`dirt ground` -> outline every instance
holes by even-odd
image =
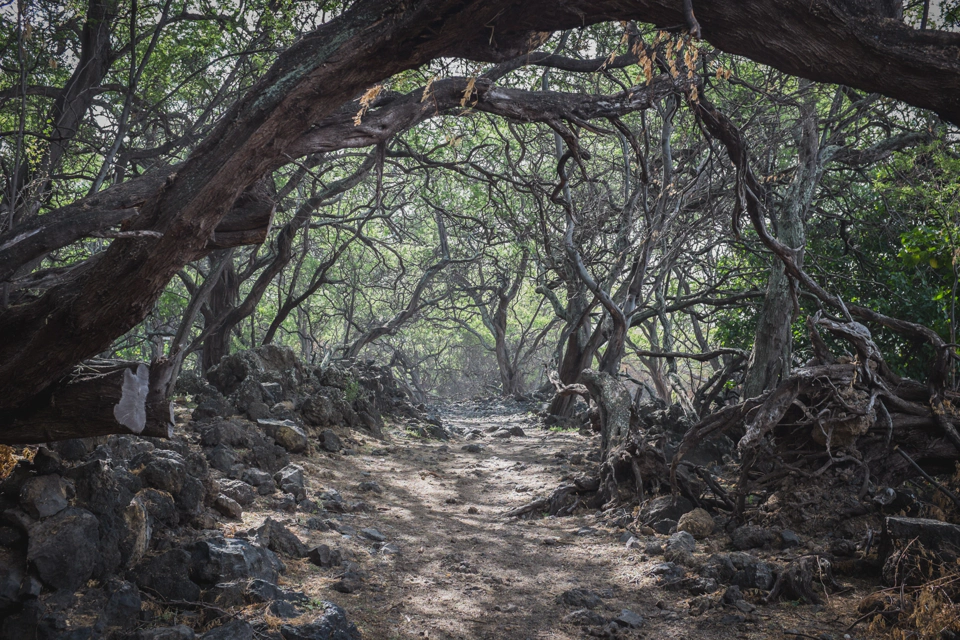
[[[557,595],[575,587],[599,593],[604,605],[596,610],[609,620],[627,609],[645,618],[641,629],[618,631],[616,638],[664,638],[692,640],[723,638],[864,638],[861,626],[845,637],[846,630],[856,619],[856,604],[870,586],[853,584],[843,595],[830,596],[823,607],[786,602],[762,607],[748,614],[720,606],[692,616],[689,593],[661,589],[652,570],[664,559],[644,555],[644,548],[629,551],[621,540],[625,529],[606,527],[596,514],[525,520],[505,519],[502,514],[554,489],[560,482],[588,468],[569,463],[599,446],[594,437],[542,429],[531,415],[475,412],[468,404],[444,409],[443,421],[458,431],[520,426],[527,435],[502,439],[483,436],[473,440],[426,441],[393,427],[387,442],[361,438],[355,441],[357,455],[320,454],[295,460],[307,470],[310,496],[334,488],[348,501],[363,500],[369,509],[336,517],[340,526],[377,528],[400,553],[385,553],[362,536],[307,529],[304,514],[282,519],[307,545],[326,544],[342,551],[346,560],[357,562],[365,579],[358,593],[344,594],[331,589],[342,569],[320,569],[306,560],[287,560],[288,571],[281,583],[319,600],[329,600],[343,606],[368,640],[417,638],[570,640],[589,637],[601,627],[581,627],[563,618],[576,608],[557,602]],[[729,539],[723,533],[697,543],[696,559],[728,548]],[[277,518],[277,512],[249,510],[235,529],[258,526],[266,516]],[[359,484],[376,481],[383,493],[360,491]],[[470,442],[482,445],[482,452],[472,454],[461,448]],[[639,536],[644,543],[667,536]],[[764,558],[776,560],[779,552],[769,551]],[[722,589],[709,597],[718,602]]]

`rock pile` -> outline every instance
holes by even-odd
[[[52,638],[122,640],[195,638],[194,628],[208,628],[202,639],[239,639],[252,637],[355,640],[360,635],[336,604],[310,601],[303,594],[281,590],[276,583],[286,569],[281,557],[301,558],[315,553],[330,564],[338,551],[310,550],[279,521],[268,518],[262,526],[231,538],[217,530],[219,517],[235,519],[261,495],[273,500],[274,508],[323,515],[323,501],[309,500],[302,466],[290,463],[287,436],[240,418],[219,419],[191,424],[194,434],[165,442],[116,435],[94,441],[55,443],[38,451],[32,460],[22,460],[0,484],[0,639]],[[217,616],[225,610],[264,602],[275,617],[295,621],[272,630],[262,621]],[[145,603],[199,610],[192,626],[166,626]],[[327,497],[342,512],[353,506]]]
[[[422,428],[426,437],[447,437],[439,422],[427,417],[425,406],[413,406],[388,367],[380,367],[370,362],[351,364],[333,363],[317,368],[299,362],[290,348],[273,345],[266,345],[254,350],[241,352],[224,357],[207,375],[209,382],[192,375],[183,375],[178,383],[178,391],[193,397],[197,402],[193,420],[245,419],[255,423],[287,451],[302,452],[308,446],[309,438],[332,428],[354,429],[376,438],[383,438],[384,415],[409,422],[412,428]],[[324,442],[324,448],[334,451]]]

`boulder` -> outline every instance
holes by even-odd
[[[26,574],[26,561],[22,555],[11,550],[0,548],[0,615],[18,604],[20,588]]]
[[[269,495],[276,492],[277,487],[271,475],[259,469],[247,469],[242,476],[243,481],[257,488],[257,492],[261,495]]]
[[[257,419],[257,424],[266,434],[275,440],[278,444],[291,453],[299,453],[305,451],[308,445],[308,437],[306,433],[291,420]]]
[[[566,591],[556,597],[556,599],[559,604],[580,608],[592,609],[603,606],[603,602],[600,596],[596,593],[587,589],[575,588]]]
[[[564,616],[562,620],[564,623],[571,624],[583,627],[592,626],[602,626],[608,621],[600,614],[588,609],[578,609]]]
[[[257,467],[270,473],[274,473],[290,463],[289,454],[284,448],[267,439],[262,434],[258,433],[251,440],[250,446],[244,457],[244,462],[250,466]]]
[[[338,566],[342,563],[342,555],[340,551],[335,549],[331,549],[328,545],[322,544],[308,551],[308,559],[314,564],[323,568],[330,568]]]
[[[209,420],[215,418],[227,416],[232,409],[222,395],[218,394],[203,397],[192,413],[192,420],[197,421]]]
[[[94,460],[69,469],[63,474],[74,483],[75,501],[89,511],[99,516],[116,514],[125,507],[140,489],[138,478],[124,470],[113,469],[108,462],[101,460]]]
[[[23,509],[34,518],[38,519],[52,516],[66,508],[69,504],[69,499],[73,494],[73,488],[59,475],[52,474],[34,477],[27,480],[21,485],[20,494],[20,504]]]
[[[55,589],[75,590],[86,582],[93,574],[99,562],[99,523],[96,517],[86,509],[68,508],[55,515],[35,524],[30,528],[27,559],[36,569],[41,580]]]
[[[701,570],[701,575],[706,578],[712,578],[721,584],[736,585],[744,589],[759,589],[766,590],[770,589],[774,581],[775,568],[771,565],[760,560],[749,554],[741,552],[715,554],[708,559]]]
[[[226,444],[221,443],[207,450],[206,454],[211,466],[223,473],[229,473],[232,468],[238,461],[238,456],[235,450]]]
[[[191,558],[190,577],[200,585],[213,585],[218,583],[257,578],[276,583],[279,574],[285,570],[284,566],[272,551],[259,545],[243,540],[227,538],[211,538],[198,541],[190,547]]]
[[[338,452],[343,449],[343,445],[338,435],[330,429],[326,429],[321,432],[319,437],[321,445],[326,451],[333,452]]]
[[[274,475],[274,479],[282,491],[292,494],[299,500],[303,500],[306,496],[304,473],[302,466],[294,464],[289,464]]]
[[[932,550],[953,549],[955,554],[960,552],[960,526],[932,519],[903,517],[886,517],[886,533],[894,541],[908,541],[915,538],[927,548]]]
[[[136,494],[136,498],[144,505],[152,528],[167,527],[176,527],[179,523],[180,517],[173,498],[169,493],[155,489],[150,488],[142,490]]]
[[[619,626],[626,628],[635,629],[641,628],[644,624],[644,618],[640,615],[628,609],[623,609],[619,615],[612,621]]]
[[[155,593],[166,599],[177,600],[198,601],[200,597],[200,587],[189,578],[192,557],[185,549],[172,549],[150,558],[142,563],[135,571],[135,579],[137,586]]]
[[[801,542],[800,538],[794,531],[787,529],[780,531],[781,543],[784,549],[791,548],[800,546]]]
[[[32,462],[34,471],[39,475],[58,474],[62,471],[63,467],[61,456],[47,447],[40,446],[35,454]]]
[[[221,493],[244,507],[250,506],[256,500],[257,492],[250,484],[239,480],[219,480],[219,488]]]
[[[773,544],[777,538],[777,534],[771,530],[754,525],[743,525],[735,530],[731,536],[733,547],[739,551],[743,551],[755,548],[761,548]]]
[[[696,539],[700,540],[706,538],[713,532],[715,525],[713,518],[707,511],[701,508],[696,508],[680,517],[677,526],[677,530],[690,533]]]
[[[670,536],[664,548],[664,556],[667,561],[682,564],[689,564],[692,560],[692,555],[696,548],[696,542],[693,536],[689,532],[683,531],[678,531]]]
[[[242,516],[243,509],[239,503],[223,494],[220,494],[215,500],[213,506],[220,514],[229,518],[238,519]]]
[[[361,634],[353,623],[349,622],[343,609],[333,603],[321,601],[318,606],[319,611],[314,611],[315,618],[308,623],[296,626],[287,624],[281,625],[280,632],[283,640],[361,640]]]
[[[107,602],[98,619],[97,626],[119,629],[129,629],[139,623],[142,604],[140,593],[136,586],[130,582],[113,579],[108,586],[109,594]]]
[[[155,451],[137,456],[131,463],[131,468],[146,486],[167,492],[176,498],[183,488],[187,475],[186,461],[180,454],[169,450],[155,450]]]
[[[254,631],[252,626],[244,620],[234,619],[221,626],[212,629],[208,631],[201,636],[201,640],[253,640],[254,636]]]
[[[319,393],[305,400],[301,408],[301,414],[306,422],[312,426],[319,427],[325,427],[338,425],[343,422],[343,417],[329,394]]]
[[[178,625],[170,627],[162,627],[146,630],[142,630],[136,635],[137,640],[194,640],[196,636],[192,629],[184,625]]]
[[[307,548],[298,537],[277,521],[267,517],[264,523],[257,531],[257,539],[260,544],[277,553],[297,558],[307,557]]]
[[[640,518],[643,523],[654,523],[664,520],[679,521],[680,517],[694,509],[694,505],[685,498],[681,496],[674,497],[674,496],[667,495],[655,498],[649,501],[641,510]]]
[[[244,421],[222,420],[199,429],[201,435],[200,444],[204,447],[215,447],[219,445],[224,445],[232,448],[241,447],[246,448],[249,444],[249,435],[247,429],[242,425],[246,424]]]

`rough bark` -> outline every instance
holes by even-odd
[[[0,386],[6,391],[0,405],[8,409],[23,403],[59,379],[78,362],[97,353],[144,318],[177,270],[204,253],[212,233],[243,190],[288,159],[287,151],[314,125],[376,81],[439,56],[458,56],[483,60],[505,60],[530,50],[545,39],[547,31],[612,20],[643,20],[665,27],[685,24],[680,3],[664,0],[580,0],[568,3],[444,0],[423,0],[402,4],[360,0],[340,17],[305,35],[284,53],[258,84],[233,107],[177,173],[145,203],[130,229],[162,234],[118,239],[108,249],[33,301],[6,310],[0,318]],[[696,8],[703,36],[720,48],[816,80],[840,83],[885,94],[937,112],[950,122],[960,123],[960,35],[914,30],[892,20],[854,16],[837,2],[798,0],[722,0]]]
[[[174,424],[172,404],[167,400],[147,401],[151,372],[143,363],[116,361],[89,361],[77,367],[73,373],[33,399],[30,403],[17,410],[0,414],[0,444],[25,444],[113,434],[130,434],[163,437],[172,437]]]
[[[777,256],[773,256],[766,294],[759,313],[753,348],[751,352],[742,392],[743,397],[754,397],[775,386],[790,374],[792,355],[792,336],[791,327],[795,314],[796,292],[782,262]],[[785,198],[777,213],[778,240],[794,250],[798,267],[802,267],[803,250],[805,243],[805,226],[806,212],[812,201],[820,177],[819,153],[816,106],[813,95],[808,91],[800,109],[798,145],[799,150],[798,167]],[[809,89],[809,82],[800,85]]]

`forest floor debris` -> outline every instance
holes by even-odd
[[[5,637],[15,637],[41,622],[49,637],[151,638],[161,626],[177,637],[315,638],[324,624],[344,639],[353,638],[352,623],[365,639],[438,638],[572,640],[578,638],[706,638],[874,637],[866,624],[853,626],[862,616],[861,600],[878,589],[878,577],[861,576],[842,540],[805,533],[815,530],[780,521],[775,515],[738,529],[720,515],[709,533],[705,515],[667,496],[652,499],[638,513],[577,513],[568,517],[504,518],[505,513],[592,468],[599,436],[545,428],[519,403],[484,405],[465,403],[443,407],[443,425],[452,440],[426,439],[401,422],[387,425],[387,440],[340,429],[340,449],[326,450],[315,431],[307,454],[273,451],[265,465],[201,469],[200,459],[235,437],[239,443],[251,423],[225,421],[215,438],[209,424],[184,424],[188,437],[153,448],[134,439],[111,437],[109,446],[86,452],[84,460],[69,464],[43,449],[31,465],[47,473],[23,474],[23,505],[39,511],[57,508],[62,491],[58,481],[24,481],[51,475],[71,479],[74,504],[39,522],[43,525],[57,518],[77,523],[78,549],[84,545],[87,508],[103,521],[115,505],[92,493],[98,484],[130,482],[131,468],[147,487],[137,492],[161,545],[138,550],[136,513],[131,514],[111,568],[83,567],[63,577],[81,584],[77,595],[50,590],[50,576],[24,570],[12,593],[12,574],[0,581],[0,605],[23,599],[22,589],[35,591],[19,612],[10,607]],[[794,582],[817,593],[817,602],[805,602],[803,588],[785,601],[764,601],[779,575],[794,565],[808,571],[810,580]],[[24,511],[7,503],[3,513],[11,550],[0,558],[12,567],[26,540],[9,521]],[[188,478],[234,503],[215,511],[196,503],[204,494]],[[840,557],[837,588],[824,591],[823,561]],[[41,570],[55,560],[31,539],[32,556]],[[654,520],[671,526],[659,534],[645,522]],[[480,450],[462,448],[471,436]],[[102,460],[109,453],[127,466]],[[690,530],[673,533],[681,520]],[[890,615],[882,599],[875,609]]]

